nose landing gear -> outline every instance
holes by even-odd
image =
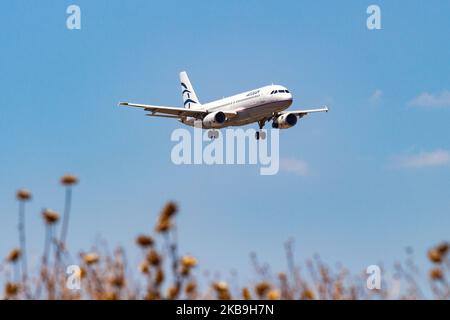
[[[260,130],[256,132],[255,135],[256,140],[265,140],[266,138],[266,132],[265,132],[261,130]]]
[[[256,141],[257,140],[265,140],[266,138],[266,132],[262,131],[262,130],[264,126],[266,121],[268,120],[264,119],[261,119],[263,120],[258,121],[259,129],[255,134]]]

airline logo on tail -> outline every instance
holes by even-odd
[[[187,73],[183,71],[183,72],[180,73],[180,79],[182,92],[183,102],[184,107],[188,109],[196,109],[202,106],[200,104],[193,88],[188,77]]]

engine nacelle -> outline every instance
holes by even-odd
[[[226,117],[224,113],[220,111],[216,111],[218,112],[211,113],[205,116],[202,122],[202,124],[204,128],[220,128],[225,123],[226,119]]]
[[[272,125],[273,128],[284,129],[290,128],[296,125],[297,121],[298,120],[296,115],[291,113],[287,113],[279,116],[273,120]]]

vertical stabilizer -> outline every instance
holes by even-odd
[[[180,73],[180,79],[182,91],[183,103],[185,108],[190,109],[197,109],[201,107],[201,105],[192,86],[187,74],[184,70],[183,72]]]

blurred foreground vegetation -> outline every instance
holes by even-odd
[[[28,274],[25,223],[26,202],[31,201],[32,195],[28,190],[20,190],[16,193],[19,204],[18,221],[19,247],[12,249],[0,265],[0,276],[4,278],[3,299],[99,299],[104,300],[129,299],[306,299],[450,299],[450,285],[448,281],[450,273],[449,244],[444,242],[432,247],[427,254],[432,266],[430,270],[422,271],[416,266],[410,253],[405,262],[397,263],[392,271],[396,284],[383,282],[380,290],[368,290],[366,284],[368,275],[363,272],[359,275],[352,274],[343,266],[331,268],[317,256],[304,262],[305,268],[301,268],[294,260],[292,241],[285,244],[287,270],[274,275],[269,270],[268,266],[259,264],[256,256],[252,254],[252,261],[257,275],[260,281],[241,287],[222,281],[209,280],[203,285],[199,284],[197,272],[198,262],[195,257],[179,253],[175,219],[178,212],[178,206],[172,202],[167,203],[161,211],[152,234],[144,234],[136,236],[136,245],[141,252],[142,261],[138,266],[129,265],[125,251],[121,247],[111,251],[105,246],[96,246],[88,252],[80,252],[74,259],[66,249],[66,242],[71,211],[72,190],[79,180],[74,176],[68,175],[61,178],[61,184],[66,189],[64,211],[62,215],[50,209],[43,210],[42,217],[45,228],[45,243],[39,265],[39,274]],[[66,267],[73,264],[68,262],[75,261],[79,268],[72,270],[72,277],[68,278]],[[74,290],[70,286],[80,284],[80,290]]]

